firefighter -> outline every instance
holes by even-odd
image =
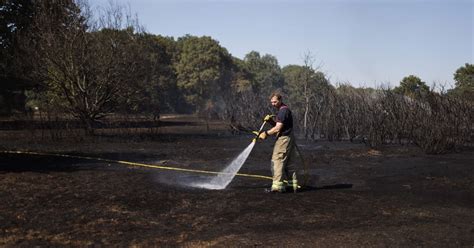
[[[264,121],[265,121],[273,126],[272,128],[261,133],[258,138],[263,140],[272,135],[276,136],[276,140],[274,147],[271,161],[271,165],[273,181],[272,185],[268,192],[286,192],[286,186],[289,186],[295,190],[298,188],[297,179],[297,172],[295,167],[290,160],[296,157],[295,146],[295,139],[293,135],[293,119],[291,111],[282,101],[282,95],[278,93],[273,93],[270,97],[270,101],[273,107],[275,107],[278,111],[274,120],[272,115],[265,116]],[[286,179],[288,183],[283,182]]]

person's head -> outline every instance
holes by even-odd
[[[282,105],[282,95],[280,93],[274,92],[276,93],[272,93],[270,97],[270,101],[273,107],[278,108]]]

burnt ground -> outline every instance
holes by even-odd
[[[93,160],[22,154],[0,154],[0,246],[77,246],[100,245],[141,246],[270,246],[329,247],[474,247],[474,200],[473,165],[474,151],[470,149],[457,153],[442,155],[425,155],[415,147],[387,146],[379,150],[372,150],[363,145],[344,142],[298,142],[309,164],[310,183],[301,193],[266,194],[263,190],[271,184],[269,180],[241,177],[236,177],[226,190],[207,190],[182,186],[190,181],[201,180],[206,176],[193,173],[160,170]],[[162,131],[159,139],[139,141],[110,137],[72,142],[33,141],[28,143],[7,134],[0,142],[0,150],[26,150],[77,155],[198,169],[220,170],[250,143],[250,135],[232,136],[220,131],[202,135],[196,133],[199,125],[195,124]],[[261,175],[270,175],[269,162],[273,142],[268,140],[256,145],[240,172]]]

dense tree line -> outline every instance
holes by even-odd
[[[144,116],[156,120],[160,113],[196,113],[208,119],[219,118],[226,121],[234,131],[249,130],[258,126],[262,116],[272,111],[268,103],[268,95],[273,91],[281,91],[295,114],[299,134],[307,139],[360,140],[372,146],[393,142],[417,144],[428,152],[443,152],[457,148],[472,140],[474,65],[466,63],[454,73],[455,87],[448,91],[436,92],[414,74],[401,79],[400,86],[392,89],[355,88],[349,85],[333,86],[325,74],[313,66],[314,60],[310,54],[305,55],[302,65],[289,65],[281,68],[276,57],[251,50],[243,59],[234,57],[212,37],[198,37],[190,35],[176,38],[151,34],[143,31],[136,19],[119,6],[113,6],[101,12],[93,13],[86,2],[71,0],[2,0],[0,6],[0,114],[30,113],[33,109],[49,117],[68,116],[81,121],[86,131],[93,134],[94,124],[111,114],[132,114]]]

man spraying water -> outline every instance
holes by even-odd
[[[295,166],[291,163],[291,159],[295,157],[295,139],[293,135],[293,118],[290,109],[282,101],[282,95],[278,93],[273,93],[270,97],[270,101],[273,107],[275,107],[278,111],[275,121],[272,115],[267,115],[263,120],[273,126],[271,129],[263,132],[258,132],[258,138],[262,140],[266,139],[267,136],[274,135],[277,137],[274,147],[271,162],[272,176],[273,180],[272,185],[268,192],[286,192],[286,185],[292,187],[295,192],[298,189],[297,174]],[[287,179],[288,184],[285,183],[283,179]]]
[[[297,179],[296,168],[290,163],[290,159],[295,156],[296,143],[292,133],[293,127],[293,120],[291,112],[287,105],[283,104],[281,94],[275,93],[270,96],[271,105],[279,110],[274,121],[272,115],[265,116],[264,121],[259,130],[254,132],[256,136],[246,149],[242,152],[233,160],[217,176],[206,182],[195,182],[190,184],[190,186],[211,189],[225,189],[235,176],[248,157],[258,139],[264,140],[270,135],[276,135],[277,139],[275,143],[272,158],[272,187],[266,192],[286,192],[286,186],[292,187],[295,193],[299,187]],[[266,122],[274,127],[264,132],[263,130]]]

